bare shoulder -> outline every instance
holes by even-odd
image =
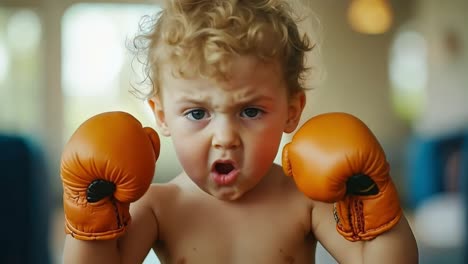
[[[278,187],[282,189],[283,192],[292,196],[296,196],[299,197],[305,201],[309,203],[312,201],[303,194],[297,187],[294,181],[293,177],[288,176],[284,173],[282,168],[280,165],[274,164],[273,168],[272,173],[278,184]]]
[[[125,235],[119,241],[119,245],[122,257],[125,263],[141,263],[148,251],[161,236],[164,226],[161,224],[168,222],[166,212],[181,193],[180,189],[180,185],[174,182],[170,182],[163,184],[152,184],[142,198],[134,203],[130,204],[130,212],[132,220]]]
[[[164,208],[172,204],[179,199],[183,193],[184,182],[183,178],[180,174],[172,180],[166,183],[155,183],[151,184],[148,190],[142,199],[142,202],[153,209],[156,213],[159,211],[164,211]]]
[[[281,197],[281,199],[289,201],[296,206],[301,207],[309,212],[312,208],[314,201],[305,196],[297,187],[295,183],[293,178],[285,175],[280,165],[274,164],[269,178],[271,182],[270,188],[277,196]]]

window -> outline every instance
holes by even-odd
[[[100,112],[121,110],[130,112],[145,123],[150,123],[149,115],[144,112],[148,110],[141,101],[130,94],[132,82],[136,80],[131,78],[140,71],[132,69],[132,54],[127,49],[127,44],[137,32],[140,18],[144,15],[150,15],[157,11],[153,6],[109,4],[78,4],[71,7],[65,12],[62,22],[62,88],[64,99],[64,114],[65,118],[64,133],[67,138],[85,119]]]
[[[41,30],[41,22],[36,12],[32,9],[14,8],[0,8],[0,132],[6,133],[29,134],[36,129],[40,114],[41,102],[37,98],[41,96],[40,75],[40,45],[42,35]]]
[[[134,56],[128,47],[138,30],[141,18],[145,15],[153,15],[159,11],[157,6],[152,5],[82,3],[71,6],[66,11],[62,19],[62,83],[64,118],[64,125],[63,129],[64,141],[68,139],[78,126],[88,118],[99,113],[110,111],[126,111],[135,116],[143,125],[154,127],[155,123],[149,106],[131,93],[133,85],[137,85],[139,81],[143,80],[143,76],[137,76],[142,72],[140,63],[132,63]],[[161,137],[161,151],[165,153],[160,156],[154,181],[166,181],[178,174],[181,170],[169,138]]]
[[[427,74],[428,70],[427,47],[426,40],[421,33],[408,26],[400,29],[397,33],[392,45],[389,69],[389,74],[392,87],[392,100],[395,111],[402,119],[411,122],[420,117],[425,106],[428,78]]]

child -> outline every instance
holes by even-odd
[[[313,48],[307,37],[300,35],[290,9],[283,0],[171,0],[148,35],[148,70],[154,88],[147,96],[162,135],[172,137],[183,172],[167,184],[150,184],[159,150],[159,140],[153,130],[143,127],[130,115],[122,113],[105,113],[87,120],[74,134],[65,148],[62,158],[62,172],[67,236],[64,251],[64,263],[141,263],[152,248],[163,263],[314,263],[315,247],[319,240],[339,263],[417,263],[417,247],[412,233],[400,209],[388,175],[387,164],[380,154],[371,167],[383,168],[385,176],[371,172],[370,181],[357,188],[348,183],[347,195],[341,190],[333,191],[325,172],[341,165],[334,153],[344,152],[351,134],[366,139],[352,148],[370,145],[381,154],[381,149],[359,122],[345,115],[326,116],[325,120],[334,119],[330,128],[321,121],[306,126],[285,150],[283,157],[284,169],[273,163],[283,132],[290,133],[296,129],[305,103],[304,75],[306,70],[304,55]],[[356,221],[358,228],[348,221],[348,216],[355,216],[355,212],[348,212],[345,202],[353,197],[362,197],[355,203],[365,207]],[[321,150],[320,143],[326,149],[335,148],[331,154]],[[308,134],[306,130],[325,132]]]

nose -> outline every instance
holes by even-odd
[[[228,119],[223,119],[216,123],[213,129],[214,129],[212,140],[212,146],[217,149],[233,149],[239,147],[241,141],[239,135],[239,130],[233,122]]]

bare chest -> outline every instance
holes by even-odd
[[[245,263],[313,263],[313,259],[315,247],[315,241],[310,234],[310,212],[298,202],[274,200],[265,200],[248,207],[225,204],[199,204],[194,201],[186,204],[174,211],[160,223],[160,239],[155,246],[155,250],[162,263],[224,263],[228,264]]]

